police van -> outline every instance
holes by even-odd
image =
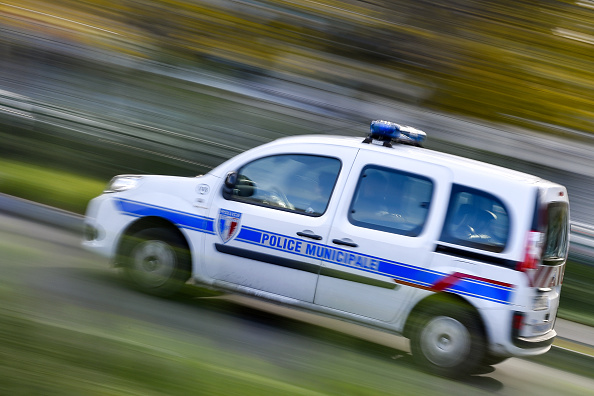
[[[137,289],[164,297],[175,293],[188,281],[217,290],[239,293],[347,320],[407,337],[415,361],[436,374],[448,376],[464,375],[483,365],[492,365],[514,356],[534,356],[548,351],[556,334],[554,327],[568,247],[569,211],[567,192],[563,186],[523,173],[422,148],[426,133],[388,121],[373,121],[368,137],[304,136],[283,138],[239,154],[201,177],[126,175],[114,177],[102,195],[92,200],[87,208],[84,247],[112,260]]]

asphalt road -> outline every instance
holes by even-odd
[[[403,388],[425,386],[429,394],[474,394],[493,393],[501,395],[537,394],[542,395],[594,395],[594,379],[572,373],[570,369],[560,370],[523,359],[511,359],[495,367],[493,371],[458,381],[437,378],[418,371],[406,353],[406,342],[401,338],[346,325],[341,322],[312,316],[257,303],[250,300],[230,298],[200,298],[176,301],[158,299],[129,290],[120,282],[105,261],[81,249],[79,236],[73,232],[23,219],[0,214],[0,289],[12,288],[22,295],[25,306],[19,308],[32,316],[59,321],[63,327],[86,325],[105,330],[117,326],[119,319],[133,319],[148,326],[159,324],[171,338],[188,339],[199,337],[207,339],[224,353],[244,353],[255,354],[289,371],[304,365],[321,365],[311,370],[325,370],[322,359],[312,359],[312,356],[338,356],[346,351],[360,357],[367,365],[359,367],[356,358],[344,364],[359,370],[368,370],[371,376],[375,368],[369,366],[369,361],[385,364],[389,360],[400,379]],[[87,310],[90,314],[82,318],[72,316],[71,305]],[[110,320],[98,319],[109,313]],[[321,325],[330,330],[319,331]],[[394,394],[402,393],[394,389]]]

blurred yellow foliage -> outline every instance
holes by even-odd
[[[362,1],[308,0],[244,0],[240,1],[126,0],[8,0],[0,3],[0,24],[35,30],[51,37],[130,56],[156,60],[167,63],[183,62],[198,64],[205,61],[262,73],[286,73],[326,81],[403,100],[412,100],[427,107],[534,127],[546,124],[589,132],[594,126],[591,115],[594,74],[591,66],[594,31],[587,22],[594,16],[594,8],[579,3],[563,2],[534,3],[505,0],[496,2],[426,1],[405,0],[397,2],[385,0]],[[411,85],[420,89],[410,91],[402,87]]]

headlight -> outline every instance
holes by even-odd
[[[122,176],[117,176],[112,179],[109,183],[104,191],[104,193],[122,192],[128,190],[135,188],[139,185],[142,176],[124,175],[120,175]]]

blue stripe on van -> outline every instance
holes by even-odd
[[[165,218],[169,220],[180,227],[210,234],[214,234],[214,220],[210,218],[196,215],[163,207],[120,198],[115,200],[116,207],[124,214],[136,217],[140,217],[153,216]]]
[[[433,286],[451,275],[445,273],[369,255],[360,254],[347,250],[259,229],[242,225],[235,239],[236,241],[276,251],[280,251],[305,258],[318,260],[392,278],[395,282],[432,291]],[[115,204],[121,212],[134,217],[155,216],[166,218],[180,227],[209,234],[215,234],[215,219],[130,200],[118,198]],[[514,286],[486,279],[466,278],[460,278],[443,290],[468,297],[473,297],[503,304],[509,304]]]

